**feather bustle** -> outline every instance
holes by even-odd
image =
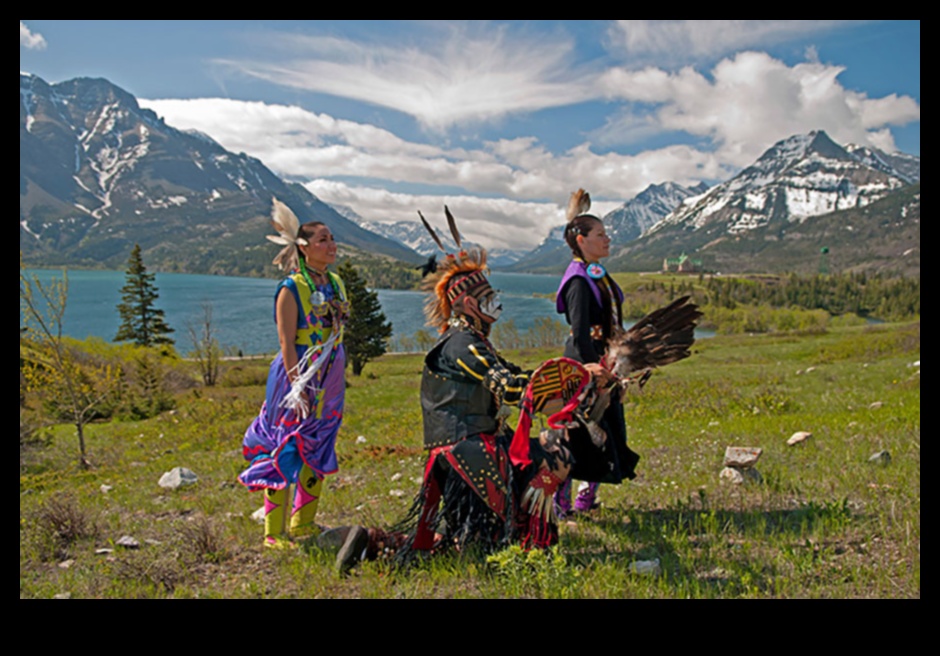
[[[691,302],[689,296],[684,296],[664,307],[650,313],[638,321],[627,331],[619,331],[611,338],[608,355],[612,363],[612,369],[618,376],[625,377],[634,372],[663,366],[689,357],[694,339],[694,330],[698,320],[702,315],[697,305]]]

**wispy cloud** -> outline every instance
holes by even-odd
[[[626,54],[628,59],[644,64],[654,61],[659,65],[683,64],[703,60],[712,60],[743,49],[764,48],[797,38],[831,31],[838,28],[870,21],[824,20],[617,20],[612,23],[609,33],[611,43]]]
[[[346,39],[279,34],[274,40],[284,53],[277,61],[256,59],[218,59],[215,63],[276,84],[358,100],[399,111],[414,117],[423,125],[434,130],[446,129],[456,124],[488,121],[508,115],[575,103],[590,97],[590,87],[568,61],[573,49],[571,39],[508,35],[506,28],[497,28],[480,37],[459,26],[453,26],[446,34],[418,45],[365,45]]]
[[[22,20],[19,21],[20,29],[20,46],[26,48],[39,50],[45,48],[47,44],[45,38],[40,34],[32,32],[25,24]]]

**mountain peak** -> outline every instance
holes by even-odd
[[[290,206],[302,221],[325,221],[340,244],[382,258],[417,263],[421,258],[410,249],[360,228],[300,186],[282,180],[256,158],[229,152],[205,135],[166,126],[151,110],[141,109],[135,97],[102,78],[78,78],[50,86],[36,76],[21,76],[20,147],[20,203],[21,249],[29,262],[122,268],[132,246],[138,242],[157,270],[236,275],[275,274],[265,236],[269,231],[270,199],[275,196]]]

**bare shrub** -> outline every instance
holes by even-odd
[[[186,577],[184,565],[180,562],[178,553],[170,551],[148,554],[136,553],[131,557],[117,561],[115,569],[116,578],[122,579],[136,583],[144,582],[150,584],[157,589],[161,588],[171,594]],[[148,596],[145,591],[141,591],[142,598]]]
[[[201,561],[216,562],[226,559],[228,555],[223,542],[222,531],[210,517],[201,514],[188,519],[180,529],[181,548],[186,552]]]
[[[69,554],[70,547],[80,540],[98,536],[97,518],[70,495],[59,495],[50,497],[31,513],[29,522],[32,526],[40,557],[44,560],[66,558]]]

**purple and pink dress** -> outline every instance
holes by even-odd
[[[265,399],[259,414],[247,429],[243,441],[243,454],[249,465],[237,478],[251,491],[266,489],[282,490],[296,481],[305,463],[318,479],[338,471],[335,443],[343,416],[345,388],[345,352],[342,340],[342,327],[348,317],[349,305],[342,280],[332,272],[328,272],[329,284],[311,288],[303,274],[295,271],[278,285],[275,296],[285,287],[292,293],[299,309],[296,344],[298,359],[308,367],[317,362],[321,364],[306,388],[311,407],[306,417],[299,416],[295,411],[284,407],[283,401],[291,389],[281,352],[277,354],[270,366]]]

